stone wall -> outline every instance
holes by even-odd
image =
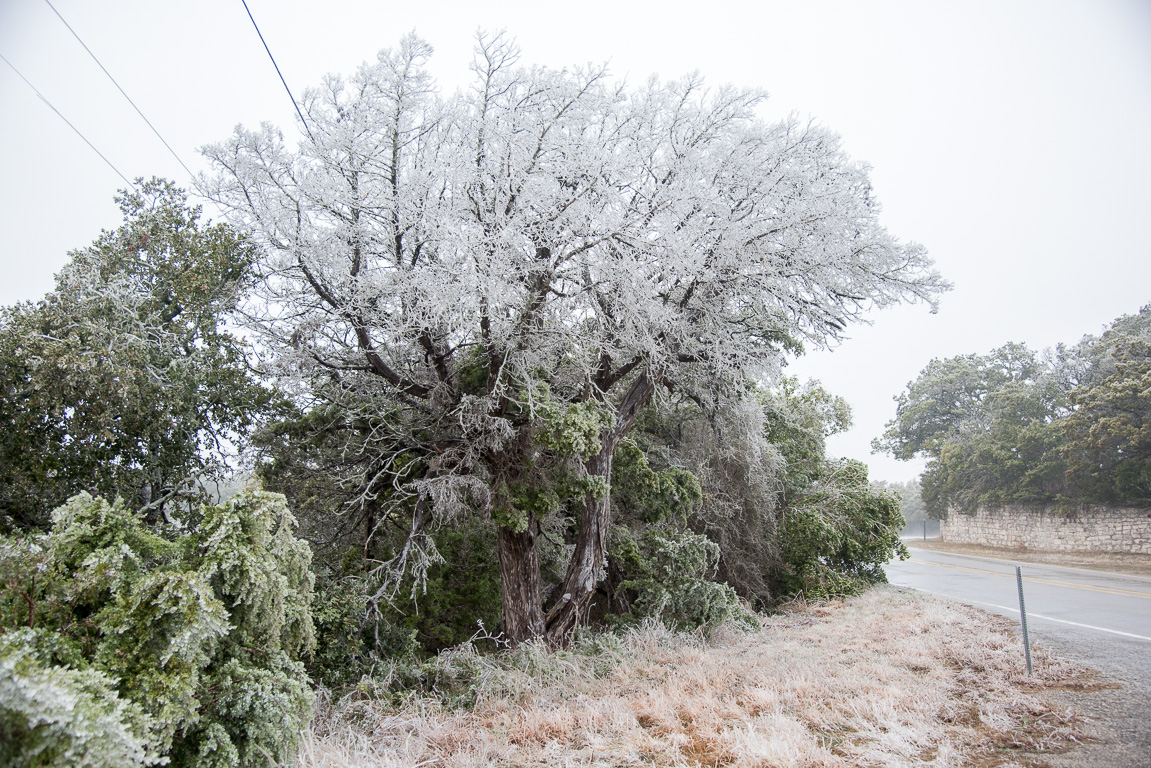
[[[1117,552],[1151,554],[1151,509],[1114,508],[1091,506],[1065,511],[1060,509],[1012,506],[998,509],[981,509],[973,515],[952,512],[942,524],[942,537],[944,541],[1008,548],[1065,551]]]

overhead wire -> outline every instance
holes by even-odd
[[[106,157],[85,137],[83,133],[70,122],[9,60],[0,53],[0,58],[26,83],[47,106],[54,112],[127,184],[131,187],[137,186],[131,181]]]
[[[121,86],[73,28],[49,0],[45,2],[124,97],[170,153],[191,177],[195,175]],[[7,58],[0,55],[0,57],[57,116],[62,120],[129,186],[136,186],[103,153],[44,96]],[[310,139],[315,140],[311,132],[310,127],[290,89],[246,1],[241,0],[257,34],[267,53]]]
[[[47,4],[109,79],[117,88],[124,97],[187,173],[194,179],[195,175],[163,137],[100,61],[49,0],[44,0]]]
[[[310,139],[315,143],[315,140],[310,130],[310,128],[283,75],[270,50],[245,0],[241,0],[248,15],[281,81]]]

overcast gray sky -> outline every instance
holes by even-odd
[[[382,2],[249,0],[248,5],[295,94],[330,72],[347,73],[413,28],[437,49],[431,66],[446,92],[465,82],[475,29],[506,30],[520,41],[524,62],[560,66],[609,61],[614,75],[634,81],[699,71],[711,82],[765,88],[771,95],[763,117],[808,116],[839,132],[849,153],[873,166],[872,179],[889,229],[901,238],[924,243],[954,287],[935,316],[920,306],[883,311],[835,351],[814,351],[789,367],[792,374],[818,378],[853,405],[856,428],[830,441],[830,452],[868,461],[874,479],[908,480],[922,467],[869,454],[869,444],[895,412],[893,399],[931,358],[989,350],[1012,340],[1042,348],[1100,331],[1107,322],[1151,301],[1151,0],[908,1],[707,3],[635,2]],[[240,0],[51,0],[53,4],[193,172],[207,169],[196,148],[227,137],[236,123],[273,122],[291,139],[299,135],[294,112]],[[68,253],[120,222],[111,195],[125,184],[7,65],[0,66],[0,305],[41,297]],[[190,187],[188,175],[112,85],[44,0],[0,0],[0,52],[127,177],[162,175]]]

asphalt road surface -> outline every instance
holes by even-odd
[[[1038,643],[1060,655],[1095,668],[1123,688],[1092,694],[1082,694],[1073,702],[1098,721],[1100,743],[1077,750],[1052,764],[1072,766],[1151,766],[1151,578],[1082,569],[1001,560],[911,548],[911,560],[890,562],[886,569],[891,584],[945,596],[1019,621],[1019,601],[1015,567],[1021,566],[1029,635],[1033,643]]]

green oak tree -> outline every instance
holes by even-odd
[[[1068,480],[1084,497],[1111,502],[1151,502],[1151,305],[1137,315],[1118,318],[1094,346],[1088,385],[1072,392],[1071,399],[1074,409],[1065,421],[1063,451],[1068,463]]]
[[[942,518],[951,510],[970,512],[982,505],[1112,503],[1144,503],[1151,499],[1151,430],[1151,308],[1144,307],[1137,315],[1118,317],[1099,338],[1087,336],[1071,348],[1061,345],[1038,356],[1020,344],[1009,344],[986,355],[968,355],[931,362],[897,399],[896,415],[873,447],[904,459],[919,455],[929,460],[922,478],[922,496],[929,515]]]
[[[896,417],[887,425],[884,435],[872,442],[874,450],[889,453],[896,458],[907,460],[917,455],[934,456],[943,444],[966,430],[980,431],[989,428],[989,415],[986,405],[989,396],[1008,383],[1025,383],[1034,379],[1039,369],[1035,354],[1024,345],[1010,343],[985,355],[964,355],[941,360],[933,359],[897,399]]]
[[[227,326],[239,296],[250,283],[255,249],[227,225],[201,223],[199,208],[188,205],[186,194],[169,182],[154,178],[116,196],[125,220],[118,229],[103,232],[91,246],[74,251],[56,279],[56,288],[39,301],[0,309],[0,528],[45,527],[49,511],[80,490],[108,497],[120,496],[158,519],[181,497],[198,497],[198,484],[224,474],[226,461],[274,398],[271,391],[258,383],[245,363],[243,342]]]

